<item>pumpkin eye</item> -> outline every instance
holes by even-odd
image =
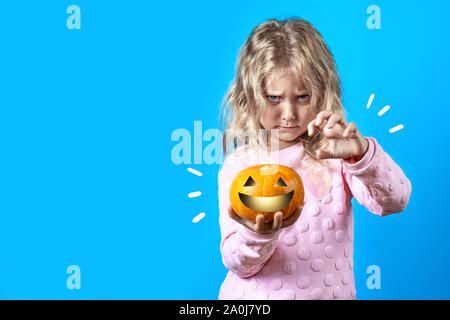
[[[246,182],[245,181],[244,187],[252,186],[256,186],[256,183],[250,175],[249,177]]]
[[[275,185],[277,187],[287,187],[287,185],[281,178],[281,176]]]

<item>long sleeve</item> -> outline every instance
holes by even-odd
[[[378,143],[375,138],[367,137],[369,144],[368,150],[363,158],[358,162],[354,164],[350,164],[343,161],[343,175],[348,186],[352,194],[360,204],[364,206],[371,212],[377,215],[382,216],[403,211],[406,207],[410,197],[412,189],[411,184],[401,169],[382,148]]]
[[[249,277],[259,272],[275,250],[280,231],[272,234],[259,234],[238,223],[229,217],[228,212],[228,207],[230,203],[229,195],[231,183],[238,172],[246,167],[234,154],[230,154],[226,159],[219,173],[218,179],[219,189],[219,206],[220,214],[219,219],[221,234],[221,242],[220,249],[225,267],[237,275],[242,278]]]

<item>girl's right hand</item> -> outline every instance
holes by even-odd
[[[260,214],[256,216],[256,221],[245,219],[236,214],[234,210],[229,205],[228,211],[230,218],[245,226],[251,230],[258,233],[264,234],[268,234],[273,233],[281,229],[289,226],[293,224],[298,218],[302,210],[303,206],[299,207],[294,213],[287,218],[288,219],[283,220],[283,214],[280,210],[274,214],[274,218],[273,222],[266,223],[264,215]]]

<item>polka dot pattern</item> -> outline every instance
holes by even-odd
[[[384,189],[384,187],[382,183],[378,182],[373,184],[373,188],[377,189],[381,191],[385,190]]]
[[[337,299],[341,298],[342,295],[342,291],[340,287],[338,286],[337,286],[333,288],[333,296],[336,300]]]
[[[333,258],[336,254],[336,250],[334,246],[332,245],[330,245],[325,248],[325,256],[329,258]]]
[[[276,291],[280,290],[283,286],[283,281],[279,278],[275,278],[277,279],[273,279],[270,284],[270,288],[275,291]]]
[[[328,217],[328,218],[323,219],[322,222],[322,226],[324,230],[332,230],[334,227],[334,221],[333,219]]]
[[[314,173],[307,177],[315,180],[310,183],[305,183],[305,199],[300,217],[291,227],[283,228],[273,240],[268,236],[262,237],[239,231],[225,230],[230,235],[223,246],[224,262],[230,271],[221,290],[225,293],[219,297],[230,299],[281,299],[285,300],[302,299],[356,299],[353,254],[353,227],[352,194],[374,214],[385,215],[405,207],[410,197],[410,185],[407,179],[391,159],[387,158],[382,148],[376,144],[370,148],[376,151],[375,156],[362,170],[343,165],[340,159],[330,160],[329,176],[326,180],[327,186],[320,185],[321,177],[315,177]],[[301,175],[303,170],[297,167],[301,160],[282,156],[283,164],[293,166]],[[313,192],[307,188],[317,187],[322,192]]]
[[[309,248],[305,247],[298,249],[297,255],[300,260],[307,260],[310,256],[311,252]]]
[[[339,271],[343,269],[344,263],[342,259],[341,258],[337,258],[335,262],[335,267],[337,271]]]
[[[324,261],[321,259],[314,259],[311,264],[311,268],[314,272],[318,272],[323,270],[324,266]]]
[[[318,216],[320,213],[320,207],[317,205],[312,205],[311,207],[310,205],[309,211],[310,215],[314,217]]]
[[[338,230],[335,235],[336,241],[341,242],[345,239],[345,232],[342,230]]]
[[[387,196],[389,197],[383,197],[383,199],[382,199],[384,203],[389,204],[391,204],[395,202],[395,197],[391,196]]]
[[[292,262],[293,261],[289,261],[284,265],[283,270],[285,274],[293,274],[295,272],[296,268],[296,263]]]
[[[313,244],[318,244],[322,242],[324,238],[322,233],[319,231],[315,232],[314,231],[311,235],[311,240]]]
[[[342,276],[342,283],[343,285],[347,285],[350,283],[351,277],[350,279],[350,274],[347,272],[345,272]]]
[[[295,234],[291,233],[284,235],[284,242],[287,246],[291,246],[295,244],[297,240],[297,236]]]
[[[324,284],[328,287],[329,287],[335,284],[336,282],[335,276],[332,274],[327,274],[324,279]]]
[[[310,285],[310,277],[308,276],[302,276],[298,278],[297,284],[300,289],[305,289],[309,287]]]

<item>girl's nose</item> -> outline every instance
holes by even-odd
[[[295,112],[293,106],[290,104],[288,104],[284,109],[282,115],[282,120],[287,122],[294,121],[295,119]]]

